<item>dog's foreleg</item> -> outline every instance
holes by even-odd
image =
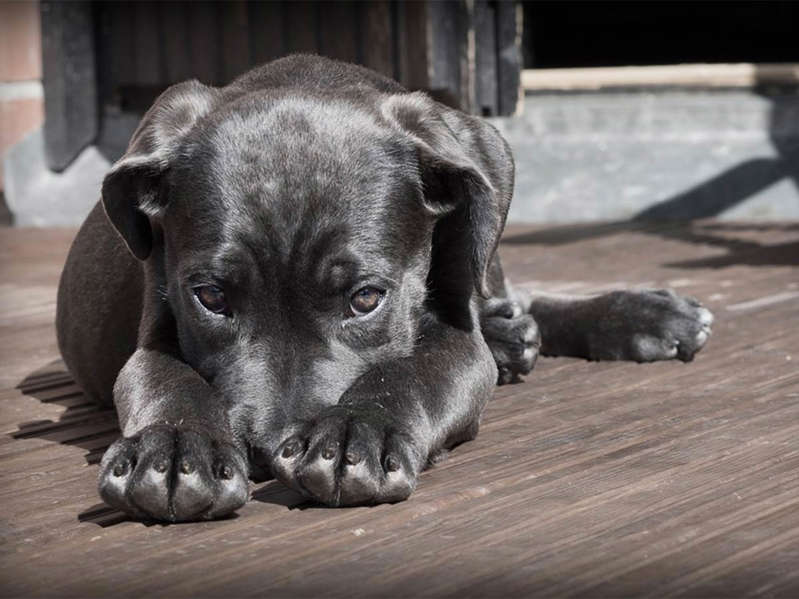
[[[439,451],[475,437],[483,407],[491,395],[498,372],[490,351],[478,331],[466,332],[435,321],[422,329],[418,345],[412,356],[387,362],[367,372],[342,396],[338,404],[324,409],[312,422],[301,425],[281,443],[274,457],[274,474],[286,484],[314,499],[330,505],[348,505],[398,501],[407,498],[415,487],[417,475]]]
[[[172,521],[193,520],[217,517],[233,511],[246,501],[248,492],[246,460],[241,449],[234,446],[223,400],[191,367],[163,350],[139,348],[130,358],[119,374],[114,387],[114,397],[123,434],[105,453],[101,465],[99,488],[102,498],[111,505],[141,518]]]

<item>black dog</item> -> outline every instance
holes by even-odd
[[[645,361],[675,358],[690,360],[706,341],[713,316],[696,302],[665,291],[623,291],[590,297],[521,297],[507,285],[495,252],[511,199],[514,171],[510,149],[497,132],[482,120],[448,108],[371,71],[322,58],[297,55],[255,69],[220,90],[191,81],[168,88],[145,115],[125,155],[105,178],[101,198],[74,241],[60,283],[57,320],[59,344],[67,365],[85,392],[104,404],[115,403],[123,433],[102,458],[99,488],[104,501],[141,518],[175,521],[212,518],[233,512],[248,499],[247,476],[269,473],[309,497],[332,506],[395,501],[409,497],[420,471],[439,453],[476,435],[481,413],[497,382],[508,382],[531,370],[537,354]]]

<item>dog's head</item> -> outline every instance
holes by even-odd
[[[374,363],[411,355],[424,318],[441,318],[458,327],[474,327],[472,295],[486,292],[486,273],[505,220],[510,192],[491,183],[501,178],[477,152],[500,151],[481,142],[481,134],[468,128],[465,116],[447,110],[421,94],[388,94],[358,90],[343,94],[271,90],[236,92],[189,82],[167,90],[143,119],[126,153],[104,180],[103,202],[107,215],[133,254],[149,264],[151,304],[174,329],[179,355],[230,400],[242,426],[260,430],[259,422],[295,421],[309,403],[335,403],[344,391]]]

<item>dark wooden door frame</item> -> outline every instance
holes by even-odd
[[[248,67],[296,51],[313,52],[364,64],[396,79],[411,90],[426,90],[439,101],[471,113],[485,116],[514,115],[519,101],[521,64],[521,6],[513,0],[466,0],[402,2],[398,0],[319,2],[233,2],[188,4],[148,2],[124,3],[98,3],[87,0],[68,2],[41,0],[46,157],[50,168],[59,172],[68,166],[87,145],[95,142],[103,127],[106,110],[143,112],[161,90],[178,81],[193,77],[212,85],[223,84]]]

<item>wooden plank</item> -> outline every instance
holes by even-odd
[[[399,4],[396,15],[397,19],[395,30],[398,38],[398,72],[399,82],[404,86],[412,90],[425,89],[429,88],[431,76],[429,68],[429,41],[428,29],[429,25],[428,8],[428,3],[424,1],[418,2],[408,2]]]
[[[248,3],[244,0],[235,0],[224,4],[221,9],[222,21],[221,25],[222,57],[222,79],[226,84],[245,72],[250,65],[249,46],[249,29],[248,18],[249,14]]]
[[[357,47],[359,22],[356,10],[358,3],[351,1],[338,0],[334,2],[323,3],[319,7],[319,13],[320,25],[319,29],[320,39],[319,51],[322,55],[349,62],[356,62],[358,58],[358,51]]]
[[[520,100],[521,49],[522,9],[521,5],[514,2],[497,2],[496,18],[498,87],[498,102],[499,116],[509,116],[516,113]]]
[[[135,63],[134,59],[136,51],[135,29],[131,26],[135,18],[135,6],[128,3],[108,3],[100,6],[100,10],[106,15],[103,33],[103,38],[106,42],[100,53],[100,60],[104,59],[103,55],[108,56],[109,70],[106,74],[109,80],[109,91],[112,95],[108,99],[113,105],[120,105],[119,86],[135,84],[136,80]]]
[[[496,116],[498,112],[498,84],[496,22],[496,5],[488,0],[478,0],[474,6],[475,63],[475,93],[476,99],[475,112],[483,116]]]
[[[315,53],[319,52],[319,43],[320,23],[319,16],[320,4],[313,0],[297,0],[284,4],[284,31],[286,35],[286,50],[290,53],[296,52]]]
[[[732,64],[694,64],[556,69],[525,69],[521,75],[522,88],[527,91],[562,90],[593,90],[615,88],[678,87],[689,88],[740,88],[747,89],[763,85],[799,85],[799,63],[770,64],[736,63]]]
[[[64,170],[97,135],[97,90],[95,65],[92,6],[89,2],[78,1],[66,3],[44,1],[41,6],[42,59],[45,113],[44,132],[45,154],[49,168],[56,171]]]
[[[192,61],[189,25],[189,11],[193,9],[191,3],[181,2],[159,2],[160,19],[162,24],[162,41],[164,49],[165,77],[167,83],[172,84],[187,80],[195,76]]]
[[[469,76],[468,61],[468,33],[470,25],[466,2],[429,2],[427,16],[429,20],[428,31],[429,40],[428,55],[429,90],[436,99],[456,108],[471,112],[472,106],[472,83]]]
[[[377,0],[370,2],[358,4],[358,13],[360,20],[361,44],[360,63],[389,77],[396,77],[395,40],[393,36],[392,23],[392,4],[387,0]]]
[[[250,2],[248,7],[250,63],[254,65],[262,64],[278,57],[285,53],[284,16],[284,2]]]
[[[220,11],[220,4],[209,2],[196,2],[192,4],[188,14],[190,47],[193,76],[203,83],[213,85],[219,85],[223,83],[221,44]]]
[[[159,33],[161,22],[157,3],[148,1],[140,1],[133,4],[134,8],[133,21],[125,24],[133,29],[135,41],[135,52],[133,58],[136,85],[145,88],[156,88],[164,83],[164,77],[161,60],[165,50],[161,47],[161,39]]]

